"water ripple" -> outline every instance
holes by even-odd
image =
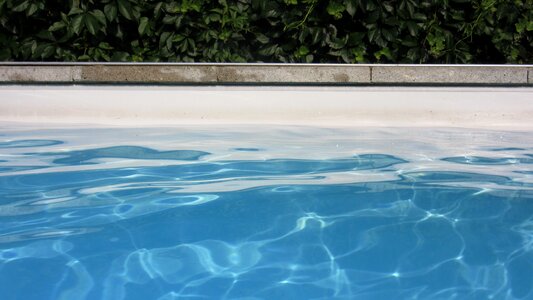
[[[107,158],[138,159],[180,160],[187,160],[185,161],[197,160],[203,156],[211,154],[203,151],[187,150],[161,151],[154,150],[149,148],[133,146],[117,146],[113,147],[101,148],[74,151],[54,152],[26,153],[27,155],[50,156],[66,156],[62,158],[54,159],[52,163],[61,164],[73,165],[89,163],[88,161],[96,159]]]
[[[120,130],[116,129],[88,131],[77,129],[5,132],[0,149],[0,295],[6,299],[347,299],[533,299],[533,184],[530,154],[533,137],[527,133],[451,130],[397,129],[368,131],[351,129],[298,128],[251,129],[231,127],[226,131],[197,128],[165,129]]]
[[[499,165],[520,164],[533,164],[533,158],[500,157],[498,158],[484,157],[472,156],[467,157],[451,157],[443,158],[442,160],[450,162],[465,164],[480,165]]]
[[[19,148],[40,147],[51,146],[61,144],[64,142],[62,141],[56,140],[36,139],[32,139],[30,140],[11,140],[13,141],[0,142],[0,148]]]

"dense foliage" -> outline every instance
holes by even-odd
[[[533,63],[533,0],[270,0],[72,0],[68,1],[50,0],[0,0],[0,60],[35,61],[138,61],[277,62],[332,62],[355,63],[371,62],[420,63]]]

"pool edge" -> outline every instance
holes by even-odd
[[[0,62],[0,84],[87,84],[184,85],[305,85],[376,86],[518,86],[529,87],[533,86],[533,65],[395,65],[373,64],[310,64],[204,63],[71,63],[49,62]]]

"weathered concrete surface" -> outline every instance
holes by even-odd
[[[370,71],[368,67],[364,66],[359,67],[342,65],[336,66],[290,66],[292,65],[280,66],[276,65],[274,66],[221,66],[216,69],[219,82],[228,83],[240,82],[249,83],[330,83],[370,83]]]
[[[202,82],[209,83],[217,83],[217,78],[215,68],[208,66],[178,66],[180,67],[145,65],[129,65],[125,66],[115,65],[88,65],[86,66],[81,66],[81,82],[120,82],[143,83],[198,83]]]
[[[214,64],[122,63],[0,63],[0,83],[120,83],[143,84],[270,84],[333,84],[356,85],[459,85],[520,86],[533,85],[533,65],[372,65],[320,64]]]
[[[271,83],[368,83],[370,79],[370,72],[368,67],[358,67],[337,66],[333,67],[321,66],[312,67],[298,66],[254,66],[250,65],[234,66],[215,65],[211,66],[200,65],[196,66],[163,66],[154,65],[124,66],[94,65],[94,66],[81,66],[82,72],[81,81],[96,82],[121,82],[146,83]]]
[[[81,68],[76,66],[8,66],[0,65],[0,82],[69,82],[78,81],[80,78]]]
[[[420,83],[429,84],[433,83],[468,84],[528,84],[527,73],[527,67],[483,66],[462,66],[378,66],[372,67],[372,83]]]

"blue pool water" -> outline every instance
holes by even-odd
[[[338,129],[295,127],[228,127],[45,129],[4,125],[0,131],[0,300],[21,299],[325,299],[533,299],[533,133],[448,129]]]

